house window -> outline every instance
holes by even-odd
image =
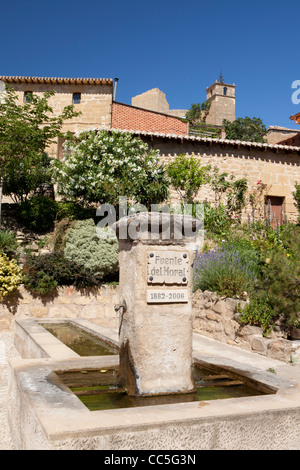
[[[223,95],[226,96],[227,94],[227,87],[224,87],[223,90]]]
[[[25,104],[27,102],[31,102],[32,100],[32,93],[33,95],[32,91],[25,91],[24,94],[24,100]]]
[[[73,93],[73,101],[72,99],[73,104],[80,104],[81,100],[81,93]]]

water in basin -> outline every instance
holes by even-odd
[[[147,397],[143,396],[128,396],[125,390],[118,387],[118,371],[114,369],[109,369],[82,371],[75,371],[57,372],[64,384],[68,386],[73,393],[75,393],[90,411],[97,410],[113,409],[155,405],[183,403],[197,401],[252,396],[264,394],[263,392],[238,380],[232,378],[225,374],[213,374],[209,371],[195,365],[194,372],[196,391],[192,393],[184,394],[160,395]]]
[[[46,323],[40,323],[40,325],[80,356],[91,356],[114,355],[119,353],[118,348],[91,334],[67,322],[61,323]]]

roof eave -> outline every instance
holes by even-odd
[[[0,76],[0,80],[1,80],[7,83],[21,83],[44,84],[53,84],[58,85],[56,84],[65,85],[73,84],[94,85],[113,85],[113,79],[109,78],[80,78],[46,77],[36,77],[14,76]]]

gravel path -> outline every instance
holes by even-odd
[[[13,332],[2,332],[0,335],[0,450],[14,450],[10,433],[7,416],[7,406],[8,384],[8,359],[14,357],[20,357],[13,344]]]

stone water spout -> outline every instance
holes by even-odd
[[[152,395],[182,393],[189,393],[195,390],[192,369],[192,270],[196,238],[201,225],[200,221],[191,217],[175,214],[149,213],[137,214],[120,219],[114,226],[119,242],[120,279],[119,284],[120,305],[127,304],[120,317],[120,384],[127,389],[128,395]]]

